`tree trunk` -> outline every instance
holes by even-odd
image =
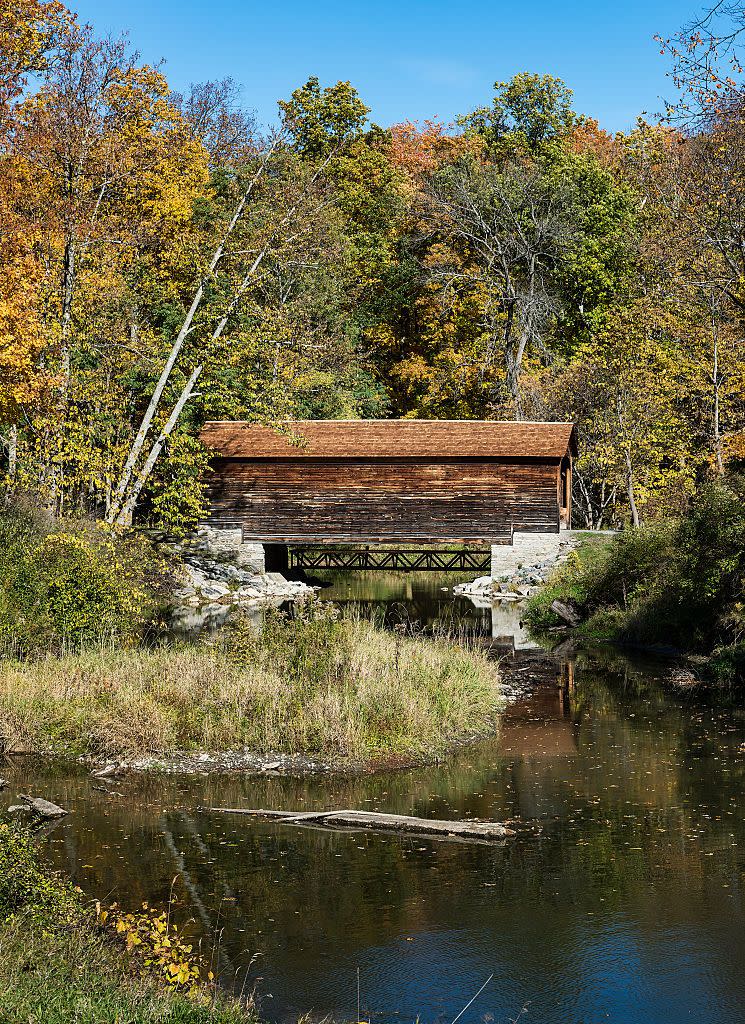
[[[527,327],[520,335],[516,349],[507,351],[507,370],[506,379],[508,390],[513,401],[515,420],[523,420],[523,406],[520,382],[522,363],[529,338],[530,331]]]
[[[638,528],[640,524],[640,520],[635,498],[633,469],[630,454],[627,446],[625,452],[627,493],[632,517],[632,524],[634,528]]]
[[[712,315],[713,343],[713,364],[712,369],[713,401],[712,420],[714,449],[717,471],[721,477],[724,473],[720,420],[720,401],[721,381],[719,369],[719,357],[718,332]]]
[[[583,499],[585,510],[585,525],[588,529],[593,530],[597,528],[597,523],[593,506],[592,496],[585,483],[582,475],[579,471],[575,469],[574,476]]]
[[[186,338],[193,329],[193,321],[204,294],[205,276],[200,283],[186,318],[173,345],[127,458],[107,516],[107,522],[124,526],[130,522],[137,499],[152,470],[166,440],[175,427],[181,412],[203,370],[203,365],[198,366],[193,372],[161,434],[153,446],[140,472],[135,475],[135,469],[174,365]],[[208,346],[219,339],[241,298],[247,290],[282,228],[290,222],[300,207],[302,199],[298,199],[288,210],[271,232],[232,297],[224,314],[213,332]],[[239,220],[254,187],[265,170],[269,157],[276,146],[276,142],[269,151],[241,199],[221,242],[210,262],[208,273],[212,274],[216,269],[225,251],[226,244]],[[310,183],[314,184],[331,159],[331,153],[313,175]],[[289,235],[284,238],[286,245],[297,236]],[[307,196],[307,188],[302,195]]]
[[[520,379],[523,359],[531,337],[533,325],[530,307],[533,303],[535,292],[535,266],[531,264],[529,292],[529,303],[515,349],[509,344],[507,348],[507,385],[514,404],[515,420],[523,420],[523,409]]]
[[[76,266],[76,245],[74,237],[69,237],[65,247],[63,263],[62,300],[61,333],[60,338],[60,362],[62,378],[60,389],[60,396],[64,407],[68,403],[71,373],[70,348],[70,335]]]
[[[8,477],[11,482],[15,481],[17,471],[18,451],[18,428],[14,423],[10,428],[9,432],[8,447]]]
[[[116,525],[123,526],[131,525],[133,513],[142,490],[150,475],[164,445],[176,426],[186,403],[192,395],[196,383],[201,375],[203,367],[199,366],[194,370],[171,413],[167,422],[153,445],[141,470],[137,473],[118,514],[115,521]]]
[[[195,385],[204,370],[201,363],[193,372],[182,392],[166,425],[153,446],[140,472],[130,478],[127,486],[117,502],[111,506],[107,515],[107,521],[121,525],[130,525],[137,500],[152,471],[165,442],[172,432],[186,403],[191,396]],[[222,335],[231,315],[248,288],[269,248],[265,247],[256,257],[211,336],[209,345],[214,344]],[[141,439],[144,443],[147,430]],[[138,449],[142,451],[142,443]]]
[[[173,368],[185,341],[192,329],[192,324],[201,304],[204,294],[206,281],[214,273],[224,254],[226,246],[240,218],[254,188],[267,166],[268,153],[241,198],[226,230],[208,265],[207,272],[201,279],[192,299],[191,304],[177,336],[172,346],[130,449],[120,478],[114,493],[106,521],[112,523],[118,521],[125,504],[129,504],[127,493],[134,471]]]

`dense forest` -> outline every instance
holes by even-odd
[[[580,426],[574,525],[613,527],[679,511],[699,484],[737,468],[745,456],[745,352],[741,341],[745,302],[745,99],[717,39],[703,29],[660,44],[680,99],[653,123],[642,119],[630,133],[609,135],[590,115],[573,110],[572,90],[559,79],[527,72],[495,84],[494,95],[452,125],[430,122],[379,127],[351,82],[323,85],[312,77],[279,103],[277,127],[258,126],[232,80],[210,81],[178,95],[158,68],[143,66],[127,41],[101,37],[54,0],[4,0],[0,6],[0,217],[0,475],[13,489],[31,492],[60,516],[90,513],[115,525],[139,519],[177,529],[197,520],[203,500],[199,483],[208,455],[196,438],[203,420],[378,417],[572,419]],[[735,54],[736,24],[727,51]]]

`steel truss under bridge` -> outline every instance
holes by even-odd
[[[415,571],[438,571],[489,572],[491,565],[491,553],[489,548],[454,551],[411,549],[406,550],[373,548],[351,550],[311,547],[291,547],[289,549],[289,568],[308,569]]]

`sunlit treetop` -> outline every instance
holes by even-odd
[[[489,149],[522,148],[534,151],[547,142],[565,136],[575,127],[579,119],[572,107],[573,92],[559,78],[522,72],[516,75],[508,82],[495,82],[495,93],[491,106],[480,108],[458,120],[468,130],[483,135]]]
[[[307,158],[323,158],[342,145],[363,133],[367,124],[370,109],[366,106],[350,83],[339,81],[335,85],[321,88],[317,77],[311,76],[305,84],[294,91],[289,101],[281,100],[278,104],[284,125],[292,138],[295,149]]]

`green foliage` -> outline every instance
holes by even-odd
[[[53,521],[30,495],[9,496],[4,500],[0,491],[0,572],[3,577],[11,570],[18,557],[18,552],[25,552],[35,545],[51,530]]]
[[[547,177],[557,185],[568,180],[573,183],[577,199],[573,211],[575,230],[557,275],[557,287],[562,297],[556,348],[563,356],[570,355],[580,340],[587,340],[594,326],[593,315],[631,292],[635,278],[639,229],[637,211],[638,198],[628,184],[619,180],[590,153],[576,153],[555,145],[545,155],[543,164]]]
[[[495,82],[495,94],[491,107],[484,107],[461,119],[461,123],[484,137],[490,151],[504,153],[512,149],[536,150],[542,145],[568,133],[577,122],[577,117],[572,108],[572,92],[562,80],[549,75],[540,75],[523,72],[517,74],[508,82]]]
[[[85,522],[42,523],[10,501],[0,509],[0,540],[4,541],[1,561],[3,570],[0,580],[0,640],[18,652],[27,654],[58,650],[66,646],[78,647],[113,637],[123,641],[136,637],[155,608],[155,592],[166,569],[144,539],[136,534],[117,534],[106,528]]]
[[[745,488],[739,479],[704,486],[694,497],[685,515],[676,520],[656,523],[634,530],[626,530],[610,542],[585,545],[528,604],[527,621],[538,632],[560,621],[549,608],[554,599],[574,602],[585,620],[576,632],[582,636],[626,642],[667,646],[714,655],[714,663],[726,676],[742,678],[745,613]]]
[[[363,131],[369,110],[349,82],[338,82],[334,85],[321,89],[317,76],[311,76],[304,85],[293,92],[290,101],[278,101],[285,125],[291,134],[297,151],[312,159],[322,158]]]
[[[182,536],[196,527],[199,520],[204,517],[208,506],[204,493],[203,481],[209,464],[209,453],[196,437],[180,430],[170,438],[167,454],[162,470],[154,480],[147,494],[149,508],[145,512],[159,525],[175,536]]]
[[[34,838],[28,830],[14,824],[0,823],[0,923],[5,922],[14,915],[23,914],[50,919],[65,919],[76,909],[80,909],[80,899],[72,886],[63,882],[40,863]]]
[[[548,581],[527,604],[526,620],[533,629],[539,632],[561,621],[549,608],[556,599],[576,605],[587,616],[592,616],[592,626],[583,625],[582,632],[609,638],[617,620],[613,617],[618,609],[625,611],[644,593],[650,578],[669,555],[673,545],[674,527],[672,523],[657,523],[642,529],[624,531],[612,540],[589,538]]]

